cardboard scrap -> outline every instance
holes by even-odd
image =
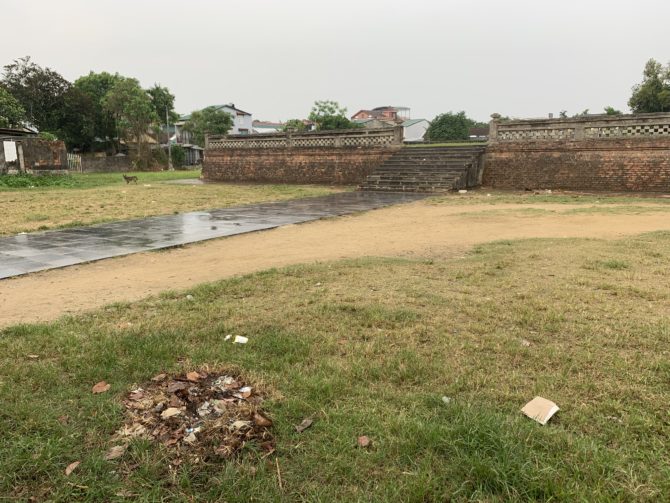
[[[537,396],[525,405],[521,410],[521,412],[542,425],[546,425],[549,420],[555,413],[559,411],[559,407],[553,402],[541,397]]]

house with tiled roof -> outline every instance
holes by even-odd
[[[377,107],[370,110],[360,110],[354,114],[351,118],[353,121],[367,119],[390,120],[399,123],[410,118],[410,110],[408,107],[392,106],[384,106],[380,107]]]

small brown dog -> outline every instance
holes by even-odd
[[[127,184],[131,183],[129,182],[134,182],[136,185],[138,181],[138,177],[136,176],[128,176],[124,174],[122,175]]]

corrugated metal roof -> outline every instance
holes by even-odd
[[[403,127],[408,127],[423,121],[429,122],[425,119],[410,119],[405,121],[402,124]]]

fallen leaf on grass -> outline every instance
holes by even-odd
[[[29,354],[25,356],[27,357],[27,358],[32,360],[39,359],[39,355],[35,354]]]
[[[357,438],[357,442],[358,446],[362,448],[366,448],[370,446],[371,442],[371,441],[368,436],[363,435],[365,436],[360,436]]]
[[[106,460],[112,460],[116,459],[120,457],[124,454],[126,450],[126,446],[124,445],[118,445],[110,448],[103,458]]]
[[[313,423],[313,419],[305,418],[299,425],[295,426],[296,432],[301,433],[307,429],[310,428]]]
[[[258,426],[265,427],[271,427],[273,423],[271,420],[258,413],[254,413],[253,419],[255,424]]]
[[[161,413],[161,418],[165,419],[181,414],[181,410],[177,408],[173,407],[169,407]]]
[[[167,376],[167,374],[163,373],[161,373],[151,378],[152,381],[157,382],[164,380]]]
[[[107,383],[104,381],[100,381],[92,387],[92,392],[93,394],[97,394],[105,392],[109,390],[111,386],[111,385]]]
[[[82,461],[75,461],[66,467],[65,471],[65,475],[68,476],[78,467],[81,462]]]
[[[188,384],[183,382],[176,381],[172,381],[168,386],[167,389],[168,393],[174,393],[177,391],[183,390],[187,388],[188,388]]]
[[[128,397],[130,401],[131,400],[134,401],[138,401],[144,398],[144,392],[145,391],[140,388],[137,389],[132,391],[131,391]]]
[[[199,381],[201,376],[200,375],[199,373],[194,371],[195,372],[188,372],[186,375],[187,380],[191,382],[197,382]]]

